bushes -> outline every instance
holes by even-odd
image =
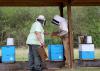
[[[4,39],[2,40],[0,40],[1,42],[8,37],[9,34],[12,34],[16,41],[16,45],[20,46],[24,46],[26,41],[26,39],[28,35],[30,28],[32,24],[35,20],[38,15],[42,14],[46,17],[46,21],[47,21],[45,26],[44,29],[48,32],[50,33],[56,31],[57,29],[57,27],[52,24],[51,23],[51,19],[52,19],[54,15],[59,14],[59,8],[55,7],[57,8],[45,7],[47,8],[42,7],[38,8],[34,7],[23,7],[25,8],[21,7],[15,7],[17,8],[13,7],[4,7],[2,8],[1,6],[0,11],[0,31],[1,31],[0,33],[5,33]],[[96,47],[100,47],[100,18],[99,20],[100,16],[100,7],[73,7],[72,10],[72,14],[73,22],[72,26],[73,26],[74,39],[74,43],[78,44],[77,43],[77,36],[78,38],[77,34],[82,33],[89,34],[87,35],[92,35],[93,37],[93,42],[95,43]],[[46,45],[51,44],[51,42],[48,41],[48,39],[53,39],[52,43],[53,43],[54,44],[60,44],[61,42],[59,37],[59,39],[57,38],[51,38],[50,36],[46,36]],[[64,9],[64,14],[66,17],[66,9]]]

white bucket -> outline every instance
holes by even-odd
[[[14,45],[14,38],[7,38],[7,45]]]
[[[87,36],[87,41],[85,42],[91,44],[92,42],[92,36]]]

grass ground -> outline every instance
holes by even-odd
[[[28,48],[17,48],[16,53],[16,61],[28,61]]]
[[[16,60],[19,61],[27,61],[28,59],[28,48],[17,48],[16,51]],[[95,49],[95,57],[96,59],[100,59],[100,49]],[[78,54],[78,49],[74,49],[74,58],[77,59],[78,59],[79,53]],[[48,52],[46,48],[47,54]]]

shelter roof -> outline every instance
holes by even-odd
[[[99,5],[100,7],[100,0],[0,0],[0,6],[58,6],[62,5],[67,6],[65,5],[70,4],[74,6],[80,5],[79,6],[93,5]]]

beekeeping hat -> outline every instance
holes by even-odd
[[[55,15],[53,19],[52,18],[52,23],[57,25],[61,25],[59,24],[65,20],[63,17],[62,17],[58,15]]]
[[[44,20],[46,20],[44,16],[43,15],[39,15],[37,18],[38,19],[46,21]]]
[[[44,26],[46,22],[46,20],[44,16],[43,15],[39,15],[36,19],[38,21],[43,25],[41,26]]]

